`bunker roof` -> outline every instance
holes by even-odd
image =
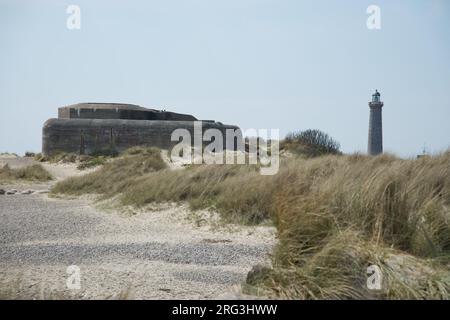
[[[146,108],[141,106],[132,104],[114,103],[98,103],[89,102],[85,103],[80,103],[69,105],[60,108],[63,109],[99,109],[130,110],[151,111],[158,111],[160,110]]]

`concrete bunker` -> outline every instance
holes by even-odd
[[[112,103],[82,103],[73,105],[58,108],[58,118],[53,118],[46,121],[43,126],[42,149],[43,154],[48,155],[63,152],[81,154],[92,154],[104,150],[113,150],[120,152],[134,146],[140,146],[157,147],[165,150],[178,143],[170,140],[172,132],[177,129],[187,129],[194,138],[194,123],[199,120],[190,114],[182,114],[163,110],[149,109],[136,105]],[[238,130],[237,126],[224,124],[210,120],[202,121],[202,131],[209,129],[217,129],[221,131],[225,139],[227,129]],[[227,143],[224,141],[224,149]]]

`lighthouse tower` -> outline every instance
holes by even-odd
[[[380,101],[380,93],[376,90],[372,96],[372,100],[369,104],[370,110],[369,129],[368,140],[368,155],[374,155],[381,154],[383,151],[382,123],[382,112],[383,102]]]

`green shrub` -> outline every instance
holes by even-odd
[[[284,150],[288,150],[298,154],[307,155],[305,156],[314,157],[329,154],[341,154],[340,149],[340,144],[327,134],[319,130],[313,129],[315,130],[309,129],[308,130],[296,132],[289,133],[284,140],[280,143],[280,149]]]

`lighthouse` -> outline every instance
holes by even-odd
[[[372,101],[369,102],[370,114],[369,122],[368,145],[368,155],[377,155],[382,153],[383,151],[382,123],[382,111],[383,103],[380,99],[380,93],[376,90],[372,97]]]

